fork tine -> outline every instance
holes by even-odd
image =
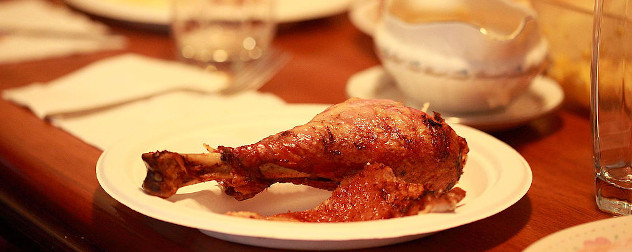
[[[225,89],[219,92],[223,94],[233,94],[241,91],[257,89],[261,87],[289,61],[290,57],[288,53],[275,49],[271,49],[268,53],[254,63],[254,65],[248,66],[237,74],[233,79],[232,83]]]

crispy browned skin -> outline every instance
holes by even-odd
[[[276,182],[291,182],[331,190],[335,189],[342,180],[358,172],[368,163],[382,163],[392,168],[396,176],[407,182],[420,184],[429,191],[447,191],[459,181],[466,160],[468,149],[466,141],[455,133],[437,113],[433,116],[390,100],[369,100],[353,98],[345,102],[329,107],[306,124],[265,138],[254,144],[237,147],[219,147],[206,154],[180,154],[166,151],[145,153],[142,157],[149,171],[142,187],[148,194],[166,197],[173,195],[180,186],[216,179],[223,187],[226,193],[240,200],[249,198]]]
[[[363,221],[393,218],[433,212],[453,212],[458,202],[465,198],[465,191],[457,187],[445,193],[439,192],[426,191],[420,184],[408,183],[394,175],[392,169],[382,164],[370,164],[356,175],[344,179],[338,188],[333,191],[331,197],[315,208],[303,211],[283,213],[265,217],[253,212],[229,212],[228,215],[257,219],[304,222],[344,222]]]

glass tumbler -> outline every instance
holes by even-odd
[[[632,0],[596,0],[593,33],[593,44],[591,68],[591,110],[593,141],[593,154],[595,171],[596,203],[600,210],[617,215],[628,215],[632,213],[632,22]]]
[[[275,0],[172,0],[172,16],[171,29],[180,58],[189,63],[210,64],[244,62],[259,59],[265,52],[272,40],[276,29],[276,24],[273,17]]]

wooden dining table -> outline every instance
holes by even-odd
[[[118,202],[102,189],[95,174],[96,162],[103,151],[86,143],[69,133],[34,115],[29,109],[6,100],[0,100],[0,226],[2,236],[0,248],[51,250],[106,251],[278,251],[276,249],[245,245],[214,238],[204,234],[197,229],[178,225],[148,217]],[[533,177],[530,189],[519,201],[504,210],[486,218],[438,232],[422,238],[386,246],[362,249],[369,251],[521,251],[538,240],[563,229],[580,224],[613,217],[598,210],[594,198],[594,171],[592,159],[591,125],[588,112],[563,105],[558,109],[517,127],[487,132],[515,149],[529,164]],[[375,52],[372,38],[354,26],[346,12],[317,19],[280,24],[272,45],[291,54],[292,58],[260,91],[274,94],[288,103],[321,103],[332,104],[342,102],[348,98],[345,89],[351,76],[381,63]],[[128,38],[124,49],[7,64],[0,64],[0,92],[38,82],[45,83],[61,77],[99,60],[125,53],[133,53],[166,60],[177,60],[175,45],[168,31],[159,27],[149,27],[101,17],[90,16],[110,27],[112,31]],[[51,1],[62,6],[62,1]]]

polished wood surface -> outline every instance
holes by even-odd
[[[56,250],[111,251],[271,251],[275,250],[238,244],[209,237],[194,229],[157,220],[138,213],[121,204],[105,193],[98,183],[95,174],[95,165],[101,151],[85,143],[68,133],[33,115],[28,109],[0,99],[0,221],[0,226],[7,241],[17,245]],[[533,183],[528,193],[514,205],[494,216],[419,239],[390,246],[368,249],[363,251],[519,251],[541,238],[567,227],[611,217],[595,208],[593,192],[592,150],[589,119],[586,113],[574,111],[565,108],[518,128],[490,133],[517,150],[529,163],[533,172]],[[349,77],[380,62],[374,53],[372,39],[355,28],[345,13],[324,19],[280,25],[274,45],[293,54],[291,62],[260,90],[273,93],[291,103],[315,102],[322,103],[336,103],[346,100],[345,86]],[[0,91],[37,82],[51,81],[98,60],[123,53],[131,52],[163,59],[175,60],[174,45],[167,32],[143,29],[119,22],[97,18],[130,40],[128,46],[122,50],[12,64],[0,64]],[[0,238],[0,250],[4,243]]]

